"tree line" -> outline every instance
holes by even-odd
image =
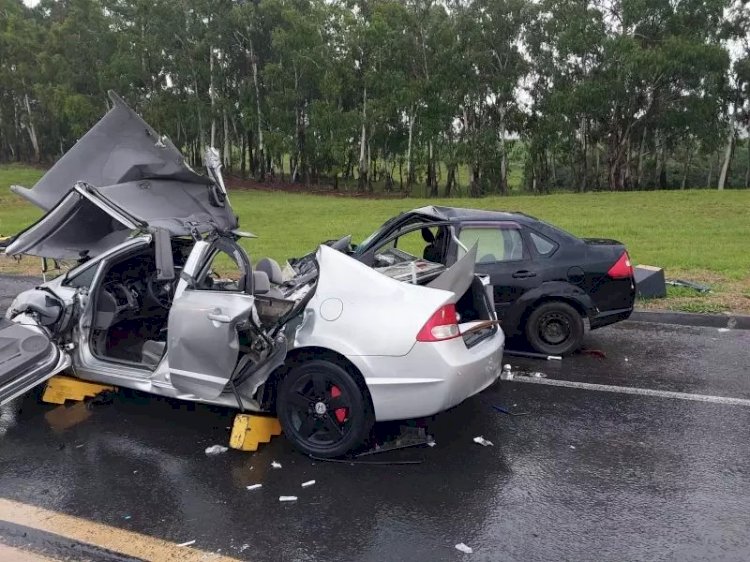
[[[750,182],[750,13],[745,0],[42,0],[32,8],[17,0],[0,0],[0,161],[51,162],[67,150],[107,109],[107,89],[114,89],[199,165],[204,145],[219,147],[226,168],[243,177],[352,188],[450,196],[465,188],[471,196],[509,193],[512,184],[530,192],[683,188],[690,187],[747,187]]]

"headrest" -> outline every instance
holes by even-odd
[[[275,260],[268,258],[263,258],[256,264],[255,269],[257,271],[265,272],[271,284],[279,285],[283,283],[283,278],[282,271],[279,265]]]
[[[253,272],[253,286],[255,294],[265,294],[269,292],[271,287],[269,279],[267,274],[263,271],[257,271],[257,270]]]
[[[435,239],[435,238],[432,232],[429,228],[425,227],[421,229],[421,234],[424,241],[428,243],[433,243]]]

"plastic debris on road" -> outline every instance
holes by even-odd
[[[470,547],[463,543],[459,543],[455,545],[455,548],[460,551],[467,554],[472,554],[474,550]]]
[[[731,331],[730,328],[718,328],[718,332],[723,333],[729,332]]]
[[[217,444],[206,448],[205,450],[205,454],[208,455],[216,455],[224,453],[228,450],[228,448]]]
[[[301,487],[305,488],[313,485],[317,482],[314,480],[310,480],[301,484]]]
[[[298,497],[296,496],[280,496],[279,499],[280,502],[290,502],[297,501]]]
[[[197,540],[191,540],[183,543],[178,544],[177,547],[185,547],[193,545],[196,541]]]
[[[473,439],[474,440],[472,441],[476,443],[486,447],[487,446],[493,446],[493,444],[491,441],[487,440],[482,436],[478,436]]]
[[[253,490],[258,489],[262,487],[262,484],[258,483],[259,484],[255,484],[246,486],[246,489],[249,490]]]
[[[276,461],[272,461],[271,466],[273,467],[271,468],[277,469],[282,468],[282,465]]]

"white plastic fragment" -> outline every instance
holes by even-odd
[[[282,468],[282,465],[276,461],[272,461],[271,466],[275,469]]]
[[[217,444],[206,448],[205,453],[207,455],[214,455],[221,454],[227,451],[228,449],[227,447],[223,446]]]
[[[310,481],[303,482],[300,486],[304,488],[309,487],[315,484],[317,482],[314,480],[308,480]]]
[[[297,496],[280,496],[279,499],[280,502],[290,502],[297,501]]]
[[[568,446],[570,447],[570,449],[574,450],[577,448],[573,445]]]
[[[186,542],[178,544],[177,547],[185,547],[193,545],[196,541],[197,540],[191,540]]]
[[[723,333],[731,331],[730,328],[718,328],[718,332]]]
[[[249,490],[253,490],[258,489],[262,487],[262,484],[258,483],[259,484],[255,484],[246,486],[246,489]]]
[[[486,447],[487,446],[493,446],[493,444],[491,441],[487,440],[482,436],[478,436],[473,439],[474,440],[472,441],[476,443]]]
[[[467,554],[472,554],[474,550],[470,547],[463,543],[459,543],[455,545],[455,548],[460,551]]]

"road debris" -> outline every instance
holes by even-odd
[[[482,436],[478,436],[473,438],[473,442],[474,442],[483,446],[493,446],[493,444],[491,441],[487,440]]]
[[[519,412],[513,412],[501,406],[493,404],[489,404],[493,409],[501,413],[512,416],[520,416],[529,415],[530,413],[529,411]],[[514,403],[514,408],[516,405]]]
[[[399,435],[381,444],[376,444],[373,449],[354,455],[357,458],[387,452],[420,446],[424,445],[428,445],[432,438],[426,434],[425,428],[402,425],[399,429]]]
[[[505,364],[503,367],[500,378],[507,381],[513,380],[514,375],[512,371],[512,368],[510,364]]]
[[[297,501],[299,497],[295,496],[280,496],[279,499],[280,502],[290,502]]]
[[[459,543],[455,545],[455,548],[461,552],[468,554],[472,554],[473,553],[473,549],[465,544],[463,543]]]
[[[192,545],[195,544],[196,540],[191,540],[183,543],[178,544],[177,547],[187,547]]]
[[[509,356],[522,357],[527,358],[540,359],[549,361],[554,360],[562,361],[562,356],[552,355],[547,355],[539,353],[520,351],[512,350],[504,349],[504,355]]]
[[[258,483],[259,484],[255,484],[246,486],[246,489],[249,490],[253,490],[258,489],[262,487],[262,484]]]
[[[310,481],[303,482],[301,485],[301,487],[306,488],[311,486],[315,484],[317,482],[314,480],[308,480]]]
[[[731,329],[729,328],[718,328],[718,332],[723,333],[725,333],[731,331]]]
[[[380,461],[374,461],[362,460],[355,458],[332,458],[320,457],[313,455],[308,455],[312,460],[324,462],[354,465],[392,466],[401,465],[415,465],[424,463],[423,459],[390,460]]]
[[[208,455],[216,455],[224,453],[228,450],[228,448],[217,444],[206,448],[205,450],[205,454]]]
[[[282,468],[282,465],[276,461],[272,461],[271,465],[273,469],[278,469]]]
[[[582,349],[580,352],[581,354],[599,358],[600,359],[606,359],[607,357],[606,353],[604,351],[596,349]]]

